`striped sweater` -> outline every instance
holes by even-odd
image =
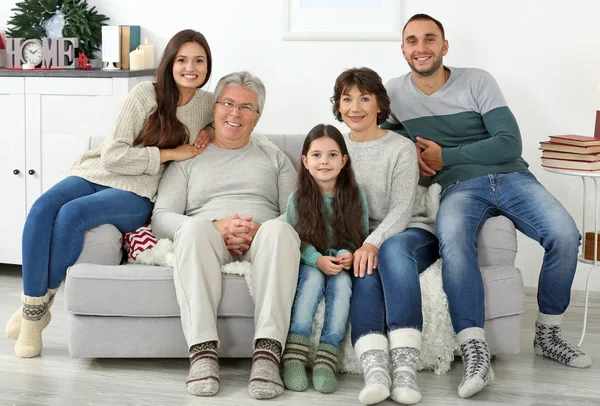
[[[507,106],[501,91],[495,79],[487,71],[471,68],[447,68],[452,73],[446,83],[433,94],[427,95],[420,90],[413,81],[411,73],[392,79],[385,85],[391,100],[391,114],[384,128],[397,130],[414,141],[417,136],[434,141],[442,147],[442,158],[445,166],[432,178],[432,183],[438,183],[444,188],[454,183],[490,174],[527,171],[528,165],[521,157],[522,147],[521,135],[515,117]]]

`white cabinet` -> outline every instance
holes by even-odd
[[[152,80],[152,76],[120,77],[89,77],[3,76],[0,69],[0,183],[1,187],[0,226],[0,263],[21,264],[21,241],[23,226],[29,209],[38,197],[65,176],[66,171],[79,155],[88,149],[90,137],[106,135],[113,123],[120,104],[131,88],[141,81]]]

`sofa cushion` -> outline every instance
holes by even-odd
[[[481,267],[497,265],[514,265],[517,252],[517,240],[516,231],[513,223],[507,218],[503,216],[497,216],[489,219],[485,222],[478,237],[477,243],[478,255],[478,262]]]
[[[77,264],[69,269],[65,289],[65,306],[67,310],[76,314],[106,316],[151,317],[179,317],[180,314],[173,281],[173,268],[133,264],[118,266],[105,266],[93,264]],[[222,299],[217,311],[218,317],[254,317],[254,306],[244,277],[233,275],[222,275]]]
[[[91,264],[77,264],[69,269],[65,293],[66,309],[71,312],[84,315],[140,317],[179,317],[179,310],[173,280],[173,268],[133,264],[121,266],[106,266]],[[485,298],[486,320],[522,313],[524,307],[522,275],[518,269],[508,266],[491,266],[481,268],[485,289]],[[223,274],[222,279],[222,298],[217,313],[218,317],[253,317],[254,305],[249,293],[245,279],[239,276]]]
[[[109,224],[105,224],[87,231],[84,235],[84,243],[82,251],[76,263],[91,263],[103,265],[119,265],[123,259],[122,242],[122,235],[117,228]]]

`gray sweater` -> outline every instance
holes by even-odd
[[[417,196],[417,190],[419,171],[415,146],[410,140],[392,132],[388,133],[382,137],[373,141],[363,142],[353,142],[348,135],[344,136],[358,184],[366,192],[369,211],[369,228],[370,234],[365,241],[374,245],[379,248],[385,240],[409,227],[416,227],[435,233],[434,218],[430,218],[425,207],[421,205]]]
[[[149,147],[133,146],[134,142],[141,131],[148,117],[157,107],[156,95],[153,84],[149,82],[142,82],[134,87],[121,105],[113,127],[101,146],[85,153],[73,164],[67,175],[80,177],[95,183],[132,192],[154,201],[160,178],[165,169],[165,165],[160,163],[160,152],[158,147]],[[176,117],[189,129],[190,145],[194,142],[200,130],[212,122],[213,117],[212,110],[214,103],[214,97],[212,93],[198,89],[193,99],[183,106],[177,108]]]
[[[173,240],[177,227],[189,217],[200,217],[212,220],[230,218],[236,213],[242,216],[252,216],[254,222],[259,223],[276,218],[285,212],[289,195],[296,187],[297,174],[288,157],[272,143],[257,140],[252,138],[247,146],[235,150],[221,149],[212,144],[201,154],[194,158],[184,161],[171,163],[165,172],[160,183],[152,218],[152,229],[156,236]]]

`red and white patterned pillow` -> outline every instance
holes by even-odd
[[[127,252],[129,258],[135,261],[138,255],[142,252],[155,247],[158,241],[156,237],[152,233],[151,224],[147,223],[136,230],[128,233],[123,233],[123,239]]]

